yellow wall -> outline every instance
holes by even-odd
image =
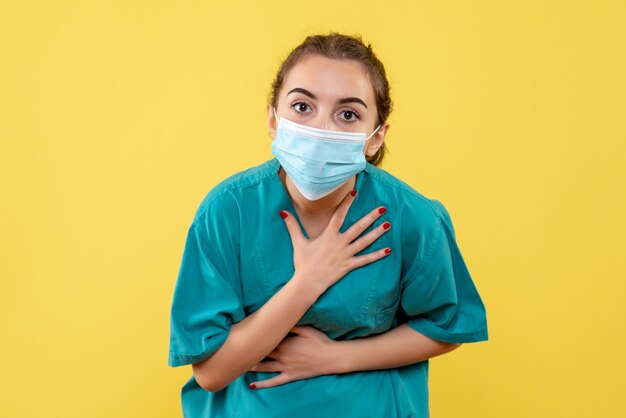
[[[624,2],[489,1],[403,2],[357,1],[185,2],[111,1],[1,1],[0,6],[0,264],[0,321],[0,417],[180,417],[180,389],[192,368],[168,368],[169,309],[187,227],[200,201],[211,187],[228,175],[271,158],[264,102],[279,61],[309,33],[333,30],[363,34],[387,67],[395,103],[387,142],[391,152],[382,167],[446,205],[454,221],[459,243],[487,308],[491,339],[431,360],[431,412],[434,417],[626,417],[625,296],[626,84]]]

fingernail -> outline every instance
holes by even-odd
[[[253,383],[249,385],[250,389],[254,390],[255,388],[256,390],[256,385]]]
[[[284,211],[282,210],[279,212],[281,217],[284,219],[289,215]]]
[[[391,249],[390,248],[386,248],[385,250],[385,254],[389,254],[391,251]]]
[[[385,222],[383,225],[383,227],[385,230],[389,228],[390,227],[390,223],[389,222]]]
[[[352,197],[356,196],[357,192],[357,190],[355,189],[350,192],[351,196],[354,196]]]
[[[379,214],[384,214],[386,212],[386,208],[382,207],[380,208],[379,209]]]

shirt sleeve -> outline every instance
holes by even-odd
[[[435,216],[435,223],[420,234],[422,238],[421,243],[413,243],[414,252],[408,254],[406,277],[403,281],[401,300],[401,306],[407,317],[408,325],[415,330],[433,339],[453,343],[462,343],[484,341],[488,340],[488,333],[485,307],[470,274],[457,244],[453,225],[448,212],[440,201],[431,200],[439,210]]]
[[[188,231],[171,307],[170,328],[170,340],[168,364],[173,367],[196,363],[209,357],[223,345],[233,324],[245,318],[239,282],[239,264],[238,223],[229,220],[236,219],[236,209],[224,203],[220,203],[220,199],[214,199],[204,210],[198,211]]]

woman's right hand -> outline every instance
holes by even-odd
[[[356,196],[355,190],[346,195],[335,211],[329,223],[322,233],[316,239],[306,239],[295,217],[287,211],[280,211],[291,238],[293,248],[295,272],[321,293],[334,284],[352,270],[359,267],[381,259],[390,253],[390,249],[385,248],[356,257],[355,254],[361,251],[367,247],[389,229],[390,225],[387,221],[355,241],[357,237],[385,212],[385,208],[381,207],[375,209],[356,222],[347,230],[342,233],[339,232],[349,209]]]

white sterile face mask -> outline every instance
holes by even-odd
[[[275,118],[279,121],[276,136],[272,143],[272,152],[280,163],[302,195],[309,200],[317,200],[335,191],[353,176],[364,169],[366,165],[364,150],[365,142],[379,130],[381,124],[368,136],[364,133],[346,132],[327,130],[309,127],[283,118],[279,119],[274,107]]]

